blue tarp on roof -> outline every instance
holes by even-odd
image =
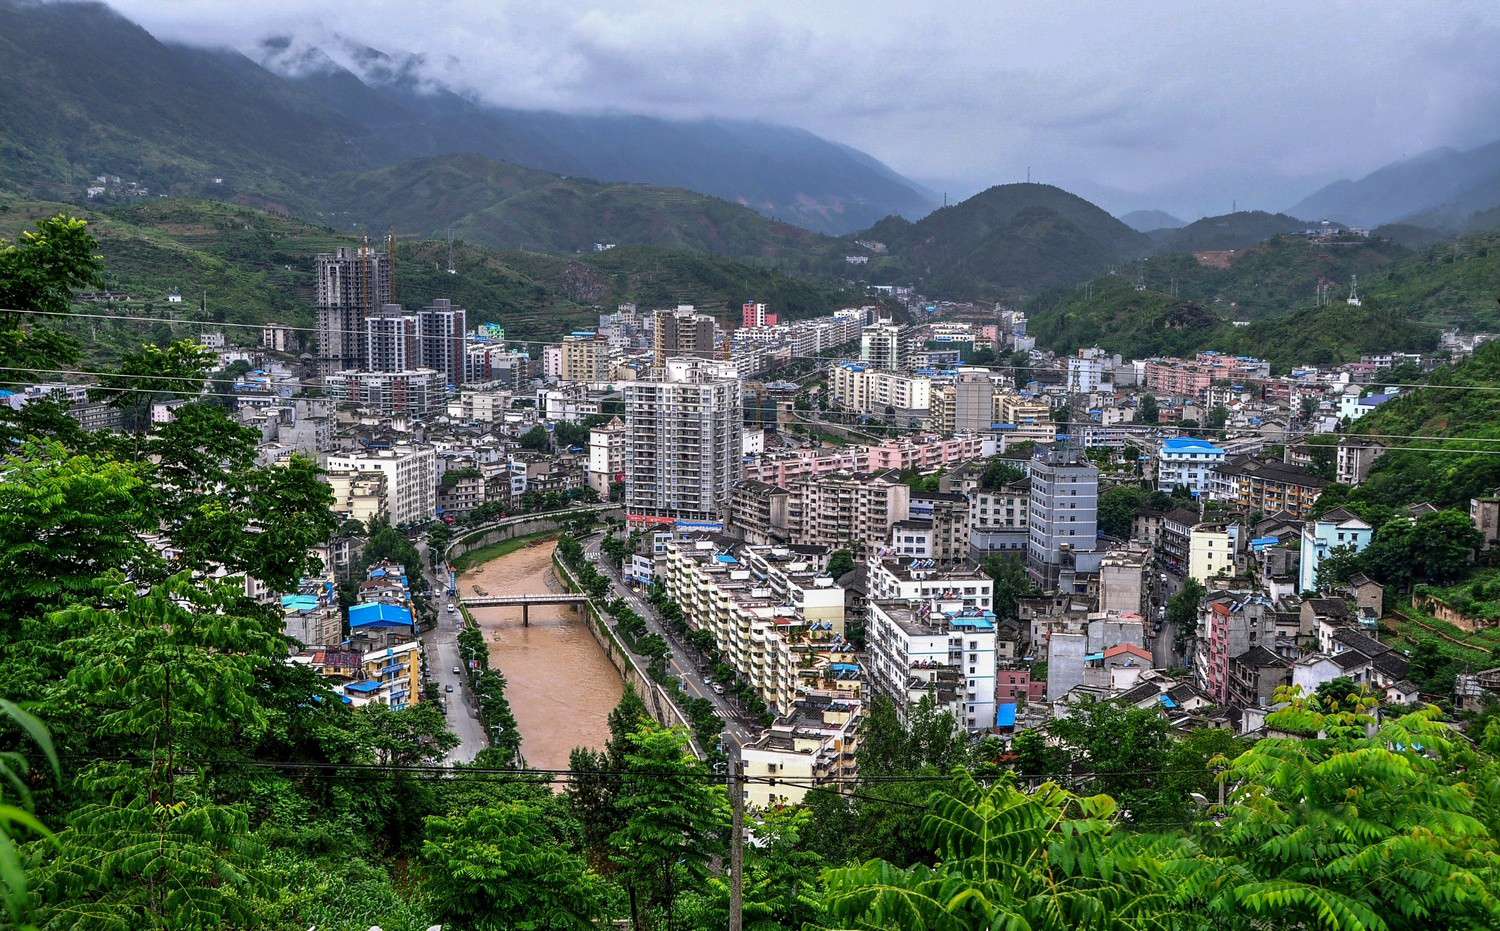
[[[1158,696],[1161,705],[1168,709],[1172,709],[1176,707],[1176,703],[1171,697],[1164,693],[1163,693]]]
[[[402,606],[379,603],[365,603],[351,606],[349,610],[349,623],[351,628],[380,624],[409,626],[413,623],[411,612]]]
[[[1011,702],[1002,703],[997,706],[996,721],[996,727],[1015,727],[1017,711],[1017,703]]]
[[[281,597],[281,606],[284,611],[308,611],[316,609],[320,603],[317,595],[297,594],[295,595],[285,595]]]
[[[1279,538],[1273,536],[1269,537],[1256,538],[1250,541],[1250,546],[1267,546],[1276,545],[1281,542]]]
[[[350,691],[362,693],[369,693],[377,691],[381,688],[381,684],[377,682],[368,680],[359,682],[347,684],[344,688],[346,691]]]
[[[834,663],[829,667],[835,671],[849,671],[851,672],[858,671],[858,667],[856,664],[840,663]]]

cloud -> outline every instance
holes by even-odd
[[[115,0],[114,6],[164,39],[232,46],[253,54],[270,35],[294,40],[277,61],[281,68],[316,67],[309,45],[348,66],[354,46],[372,46],[426,78],[457,86],[500,105],[580,111],[636,112],[671,117],[728,116],[796,125],[869,152],[913,176],[965,179],[974,186],[1021,177],[1029,164],[1042,180],[1105,191],[1113,209],[1155,205],[1188,214],[1237,196],[1241,205],[1278,209],[1340,174],[1354,176],[1437,145],[1469,146],[1489,141],[1500,116],[1500,5],[1479,0],[1302,3],[1280,0],[1226,7],[1187,0],[1140,2],[1009,0],[1005,3],[766,0],[727,4],[656,0],[372,0],[356,5],[318,0],[273,0],[227,5],[218,0]]]

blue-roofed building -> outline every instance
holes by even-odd
[[[1212,468],[1225,462],[1226,451],[1206,440],[1184,436],[1165,439],[1157,457],[1157,486],[1166,491],[1178,485],[1186,486],[1196,499],[1208,491]]]

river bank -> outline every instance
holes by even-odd
[[[503,673],[507,681],[506,695],[515,715],[522,741],[521,751],[530,767],[566,769],[570,751],[576,747],[602,748],[608,738],[607,716],[620,699],[623,689],[619,675],[589,631],[581,609],[567,605],[534,605],[529,610],[529,626],[523,626],[520,607],[482,607],[469,609],[488,642],[491,667]],[[523,594],[562,590],[553,575],[551,562],[556,540],[529,540],[527,544],[461,573],[457,582],[463,595]]]

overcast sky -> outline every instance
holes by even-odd
[[[957,197],[1027,176],[1067,187],[1115,211],[1157,206],[1189,219],[1239,208],[1285,209],[1320,184],[1439,146],[1470,147],[1500,138],[1500,2],[1307,0],[1220,4],[1191,0],[932,0],[917,3],[835,0],[703,3],[665,0],[342,0],[111,0],[112,5],[162,38],[253,49],[264,36],[289,33],[317,45],[337,34],[392,53],[419,53],[434,77],[505,105],[570,110],[615,110],[673,117],[751,118],[795,125],[866,151],[901,172]]]

